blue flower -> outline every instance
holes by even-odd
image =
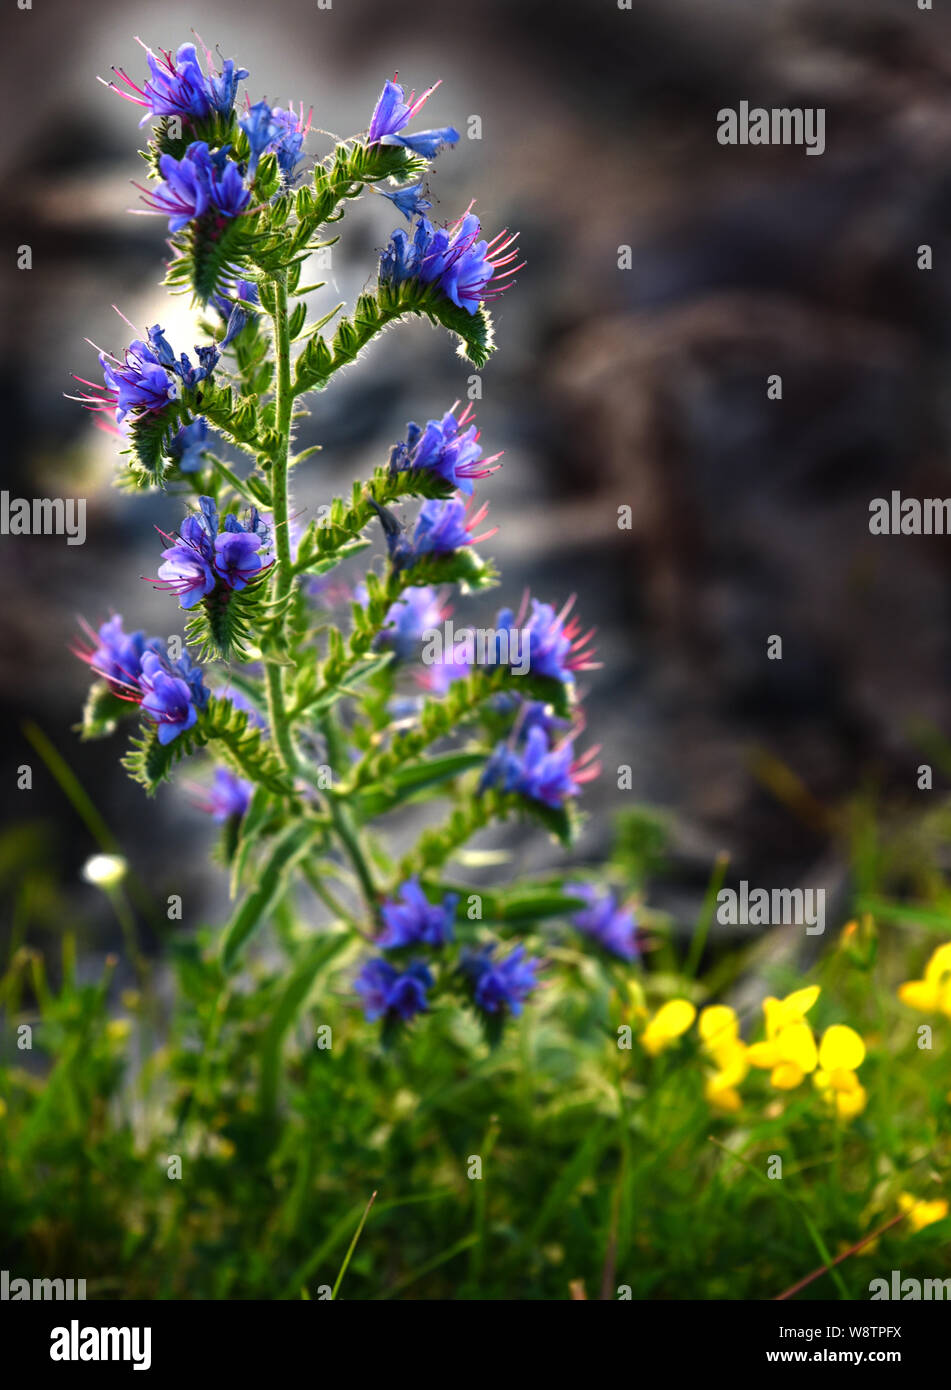
[[[609,952],[629,962],[639,957],[639,927],[631,910],[620,905],[616,895],[611,889],[601,890],[595,884],[566,884],[565,893],[584,899],[588,905],[571,918],[572,923],[579,931],[588,936]]]
[[[238,82],[246,79],[249,75],[248,69],[236,68],[234,60],[229,59],[224,62],[221,74],[209,73],[206,83],[206,89],[210,104],[220,114],[227,116],[234,108]]]
[[[542,701],[531,701],[522,699],[520,703],[520,707],[516,722],[516,739],[525,740],[532,728],[539,727],[550,740],[553,735],[561,733],[571,727],[571,722],[554,714],[550,706]]]
[[[386,538],[392,563],[397,570],[409,567],[425,556],[443,556],[486,539],[495,534],[498,528],[494,528],[477,536],[470,534],[485,519],[489,504],[485,504],[470,517],[467,506],[458,497],[445,500],[429,499],[422,504],[413,531],[409,537],[401,532],[388,532]]]
[[[275,153],[280,171],[286,183],[294,183],[296,167],[304,156],[303,143],[311,125],[312,111],[305,118],[302,102],[300,113],[294,111],[293,106],[286,110],[279,107],[274,107],[271,114],[274,130],[270,150]]]
[[[174,233],[183,229],[192,220],[204,214],[210,205],[210,198],[208,161],[196,152],[202,148],[207,156],[207,145],[199,142],[189,147],[185,155],[179,161],[167,153],[159,158],[159,168],[164,181],[156,187],[149,188],[136,184],[143,196],[143,201],[150,210],[169,218],[169,230]]]
[[[117,615],[101,626],[96,635],[84,624],[84,631],[95,642],[91,650],[76,649],[76,654],[88,664],[95,673],[108,682],[111,690],[120,698],[139,704],[159,726],[159,738],[162,743],[169,743],[184,729],[194,724],[198,711],[206,708],[209,693],[204,684],[203,671],[185,651],[177,661],[170,660],[165,641],[159,637],[146,638],[142,630],[127,635],[123,629],[122,618]]]
[[[508,236],[505,230],[490,242],[480,239],[480,219],[468,212],[449,228],[436,228],[423,216],[417,221],[412,241],[401,228],[393,232],[389,244],[382,254],[379,273],[381,282],[395,286],[412,279],[425,286],[433,286],[457,306],[474,315],[482,301],[499,296],[511,282],[510,278],[522,265],[513,265],[517,252],[510,250],[518,234]]]
[[[207,75],[203,72],[194,44],[181,45],[173,58],[171,51],[159,50],[160,57],[145,48],[150,76],[140,88],[122,68],[113,69],[129,90],[124,92],[114,81],[104,84],[132,103],[147,109],[142,124],[154,117],[171,116],[199,119],[207,117],[213,110],[227,116],[233,108],[238,82],[249,75],[246,69],[236,69],[233,60],[226,60],[220,75],[212,72],[210,54],[207,58],[209,71]]]
[[[248,139],[251,154],[247,174],[248,180],[253,179],[261,156],[266,152],[274,153],[285,182],[291,182],[297,165],[303,157],[303,141],[310,127],[310,116],[305,121],[302,104],[300,114],[291,109],[272,108],[265,100],[253,105],[240,125]]]
[[[162,552],[163,564],[159,566],[157,573],[158,587],[175,594],[182,608],[188,610],[213,592],[217,586],[217,577],[213,568],[197,546],[186,542],[182,542],[166,548]]]
[[[440,904],[430,904],[415,875],[400,886],[399,895],[401,902],[385,901],[381,909],[385,930],[377,939],[377,945],[384,949],[392,949],[419,944],[440,947],[452,940],[454,913],[459,900],[458,894],[448,893]]]
[[[573,743],[568,739],[552,746],[544,730],[537,725],[530,729],[521,748],[503,742],[498,744],[483,770],[479,785],[479,793],[492,786],[506,793],[516,793],[553,809],[561,809],[567,799],[578,796],[580,784],[596,777],[600,770],[597,765],[591,766],[589,761],[596,756],[597,749],[591,750],[576,762],[573,753]]]
[[[84,630],[93,643],[91,649],[76,648],[76,654],[87,663],[95,674],[105,680],[114,694],[122,698],[137,700],[139,691],[138,683],[141,672],[141,659],[147,647],[145,635],[140,629],[131,634],[124,633],[122,617],[117,615],[100,626],[96,634],[83,624]]]
[[[201,800],[196,800],[197,807],[211,815],[216,822],[223,823],[234,818],[241,818],[247,811],[254,788],[252,783],[236,776],[227,768],[220,767],[215,769],[212,785],[204,792]]]
[[[414,962],[401,972],[383,958],[374,958],[365,964],[356,978],[354,988],[361,997],[365,1017],[370,1023],[380,1019],[409,1021],[415,1014],[428,1010],[426,991],[434,985],[432,975],[423,962]]]
[[[165,445],[167,455],[175,462],[182,473],[192,473],[200,470],[203,465],[203,455],[209,444],[209,432],[207,422],[203,417],[198,417],[190,424],[179,428],[171,437]]]
[[[177,398],[178,392],[166,369],[149,345],[140,340],[134,340],[126,350],[122,363],[102,352],[99,357],[105,381],[105,390],[96,397],[86,397],[92,408],[114,410],[116,422],[120,423],[131,410],[146,412],[162,409],[172,400]]]
[[[432,694],[444,697],[453,681],[466,677],[472,668],[464,647],[455,645],[450,648],[443,651],[439,659],[427,663],[423,671],[416,673],[419,683]]]
[[[234,532],[227,529],[215,539],[215,572],[224,582],[227,588],[240,592],[265,566],[259,552],[262,543],[257,535],[244,532]]]
[[[457,419],[455,415],[455,406],[439,420],[430,419],[422,430],[415,422],[408,422],[406,438],[394,446],[390,454],[389,464],[391,471],[425,471],[436,475],[467,496],[471,496],[475,480],[487,476],[497,470],[500,453],[484,459],[479,441],[480,433],[475,424],[471,402]]]
[[[447,610],[436,589],[425,585],[410,588],[390,606],[385,617],[383,627],[374,640],[374,650],[391,650],[399,661],[408,661],[419,655],[419,646],[423,633],[434,628],[446,619]],[[361,587],[357,592],[358,601],[366,602],[365,590]]]
[[[173,675],[185,681],[191,693],[191,697],[198,711],[206,709],[210,693],[205,686],[203,668],[193,660],[185,650],[177,661],[172,662],[161,639],[155,639],[157,649],[164,657],[169,669]]]
[[[219,352],[214,344],[202,346],[196,345],[195,350],[199,360],[199,367],[194,367],[186,353],[182,353],[177,359],[160,325],[154,325],[146,330],[150,349],[155,357],[165,369],[179,376],[185,386],[190,388],[211,375],[219,359]]]
[[[517,1016],[522,1012],[524,1000],[538,985],[537,974],[540,962],[525,958],[525,949],[520,943],[504,958],[494,959],[497,944],[491,944],[479,952],[468,953],[460,960],[460,968],[470,983],[475,1004],[486,1013],[495,1014],[505,1011]]]
[[[432,158],[442,145],[456,143],[460,137],[453,127],[426,130],[412,135],[399,134],[441,83],[436,83],[416,100],[415,91],[411,93],[408,102],[404,100],[404,89],[399,83],[387,81],[373,112],[366,143],[402,146],[426,158]]]
[[[272,119],[271,106],[263,100],[250,107],[247,116],[238,123],[249,141],[250,157],[247,172],[248,179],[253,179],[260,157],[266,150],[277,132]]]
[[[241,591],[266,565],[259,552],[266,547],[269,537],[268,529],[255,509],[251,509],[248,520],[244,525],[232,514],[227,515],[220,529],[217,507],[211,497],[200,497],[199,502],[200,512],[187,515],[176,537],[164,536],[171,543],[162,553],[164,564],[159,567],[156,586],[176,594],[183,609],[189,609],[216,590],[220,583],[226,590]]]
[[[525,603],[516,617],[510,609],[501,610],[496,619],[497,630],[521,631],[523,643],[528,642],[529,669],[532,675],[546,677],[564,683],[573,683],[575,671],[596,668],[589,645],[594,629],[582,635],[580,623],[576,616],[566,621],[574,601],[573,595],[558,613],[551,605],[531,599],[531,614],[526,620]]]
[[[160,50],[161,58],[146,48],[147,59],[150,75],[141,88],[136,85],[123,69],[113,69],[130,90],[124,93],[114,82],[106,84],[126,99],[147,109],[142,124],[152,117],[177,116],[200,118],[207,116],[211,109],[206,80],[193,43],[180,46],[174,58],[170,51]]]
[[[390,200],[409,221],[431,208],[433,204],[421,195],[423,184],[419,183],[414,185],[407,185],[392,191],[377,187],[377,191]]]
[[[238,164],[227,158],[228,146],[211,155],[207,142],[198,141],[190,144],[180,161],[165,153],[159,158],[159,167],[163,180],[156,188],[136,184],[148,210],[169,218],[169,231],[177,232],[210,210],[225,218],[233,218],[244,212],[251,200]]]
[[[225,218],[237,217],[247,208],[251,196],[238,165],[227,157],[229,147],[224,147],[208,157],[209,172],[208,176],[209,196],[212,209]],[[194,144],[190,149],[197,150]],[[197,158],[204,157],[196,153]]]
[[[154,651],[147,650],[142,657],[139,686],[142,693],[141,706],[144,713],[156,724],[158,741],[163,745],[169,744],[182,733],[193,727],[197,720],[197,711],[194,700],[194,690],[188,681],[170,670],[166,661]]]
[[[254,282],[228,276],[219,286],[218,291],[212,296],[210,301],[226,322],[226,331],[218,346],[223,350],[241,333],[248,322],[256,317],[246,306],[259,304],[259,295],[257,286]]]

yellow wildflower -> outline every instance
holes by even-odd
[[[942,1012],[951,1017],[951,941],[937,948],[926,965],[923,979],[905,982],[899,987],[898,996],[901,1001],[914,1009],[924,1012]]]
[[[767,1040],[748,1047],[747,1054],[750,1065],[771,1071],[770,1083],[778,1089],[789,1090],[798,1086],[806,1074],[815,1070],[818,1059],[815,1041],[811,1030],[804,1017],[816,1002],[820,992],[819,986],[811,986],[793,992],[782,1001],[768,996],[763,1002]]]
[[[738,1017],[732,1008],[722,1005],[706,1007],[700,1014],[698,1025],[704,1051],[714,1063],[716,1070],[705,1082],[704,1093],[709,1104],[715,1108],[731,1112],[740,1109],[741,1099],[737,1087],[750,1070],[746,1046],[740,1038]]]
[[[814,1083],[829,1104],[834,1107],[839,1118],[845,1119],[852,1118],[863,1111],[867,1102],[867,1094],[855,1073],[866,1057],[865,1043],[857,1032],[846,1025],[833,1025],[825,1030],[819,1047],[818,1060],[819,1068],[814,1075]]]
[[[901,1210],[906,1213],[913,1230],[917,1232],[929,1225],[942,1220],[948,1215],[949,1205],[947,1200],[942,1198],[929,1200],[917,1199],[907,1193],[900,1193],[898,1203]]]
[[[650,1055],[656,1056],[689,1029],[696,1016],[696,1010],[693,1004],[683,999],[674,999],[664,1004],[650,1020],[641,1036],[642,1045]]]

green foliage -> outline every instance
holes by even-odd
[[[899,1193],[938,1197],[949,1180],[946,1027],[938,1019],[933,1052],[916,1048],[912,1017],[894,997],[897,981],[919,974],[932,940],[922,928],[887,931],[872,977],[852,969],[834,944],[816,968],[828,1019],[844,1016],[874,1042],[864,1067],[870,1103],[860,1120],[840,1127],[824,1113],[814,1087],[776,1104],[764,1080],[741,1117],[712,1114],[702,1095],[703,1059],[689,1039],[655,1060],[617,1049],[615,1031],[627,1014],[626,976],[593,959],[579,939],[548,917],[529,941],[549,957],[546,989],[490,1050],[474,1019],[437,1006],[431,1018],[405,1031],[390,1051],[365,1045],[365,1027],[342,992],[355,963],[347,932],[313,928],[305,910],[306,934],[296,955],[254,965],[250,988],[226,988],[212,934],[182,937],[168,948],[178,986],[167,1044],[152,1054],[153,987],[126,994],[116,1018],[111,967],[79,983],[73,935],[60,936],[51,973],[34,951],[19,951],[0,972],[0,1097],[0,1212],[6,1264],[18,1277],[49,1277],[52,1232],[58,1268],[87,1278],[87,1298],[316,1298],[333,1283],[371,1191],[379,1195],[347,1272],[350,1299],[565,1300],[572,1281],[581,1280],[589,1299],[614,1299],[623,1284],[635,1299],[772,1299],[897,1216]],[[905,1279],[947,1276],[949,1218],[915,1232],[903,1221],[803,1289],[794,1300],[867,1299],[869,1280],[896,1267]],[[14,1041],[21,1021],[34,1024],[30,1067]],[[785,1156],[782,1181],[765,1178],[770,1154]],[[168,1154],[183,1155],[183,1180],[168,1180]],[[467,1155],[483,1157],[483,1181],[467,1177]],[[780,969],[769,985],[784,994],[791,976]],[[484,891],[486,920],[498,900]]]
[[[293,789],[260,729],[251,722],[247,711],[240,709],[227,700],[212,696],[192,728],[180,733],[170,744],[160,744],[154,726],[145,725],[141,735],[133,737],[129,751],[122,763],[133,779],[144,786],[149,795],[153,795],[160,784],[166,780],[178,761],[209,744],[240,774],[279,796],[293,796]]]
[[[288,825],[275,840],[257,877],[255,885],[243,900],[223,931],[221,939],[221,959],[224,970],[229,971],[233,968],[241,951],[252,934],[260,927],[287,889],[293,869],[315,846],[325,832],[323,826],[307,821]]]

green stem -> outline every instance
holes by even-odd
[[[290,346],[286,270],[275,274],[272,282],[275,305],[273,315],[276,364],[276,427],[279,437],[278,446],[272,461],[271,482],[276,560],[275,596],[278,607],[288,598],[293,580],[289,530],[288,495],[288,474],[293,393],[291,383]],[[278,662],[266,661],[266,680],[269,717],[274,743],[286,768],[292,775],[296,772],[297,762],[286,705],[284,666]]]
[[[241,480],[228,465],[214,455],[208,454],[207,456],[219,474],[223,477],[239,496],[253,505],[259,505]]]
[[[329,809],[333,824],[357,877],[365,901],[375,923],[380,920],[379,896],[358,833],[345,803],[334,790],[328,796]],[[327,715],[320,723],[325,740],[329,762],[335,778],[341,766],[346,764],[346,750],[338,727],[332,715]]]

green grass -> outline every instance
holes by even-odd
[[[638,980],[651,1009],[674,993],[708,1004],[710,980],[742,976],[747,958],[715,950],[705,975],[694,975],[702,950],[663,942],[646,974],[596,959],[563,924],[544,924],[529,941],[549,958],[545,988],[491,1051],[473,1017],[438,1005],[387,1051],[348,991],[361,943],[312,932],[287,902],[244,975],[224,986],[212,929],[170,938],[161,958],[175,970],[174,1004],[166,1017],[150,969],[141,990],[120,1000],[110,977],[83,983],[72,933],[58,941],[25,908],[1,982],[0,1216],[6,1268],[19,1277],[84,1276],[89,1298],[566,1299],[571,1281],[581,1280],[588,1297],[730,1299],[772,1298],[833,1261],[896,1215],[901,1191],[928,1198],[948,1194],[951,1163],[951,1020],[910,1013],[894,996],[898,982],[917,976],[931,949],[951,936],[947,892],[926,847],[937,840],[930,822],[917,825],[918,858],[900,850],[901,893],[889,840],[866,819],[854,866],[856,892],[880,914],[873,961],[842,950],[838,924],[828,924],[825,953],[810,976],[823,990],[809,1020],[818,1034],[832,1022],[859,1030],[869,1050],[860,1075],[869,1097],[866,1111],[846,1124],[831,1119],[809,1079],[791,1093],[772,1090],[767,1072],[750,1072],[737,1114],[713,1113],[703,1095],[704,1065],[695,1027],[659,1057],[617,1047],[618,1026],[637,1020],[629,982]],[[916,1232],[903,1220],[797,1292],[795,1298],[867,1298],[869,1279],[899,1268],[904,1278],[945,1276],[950,1219]],[[623,829],[617,866],[638,883],[647,871],[629,823]],[[800,986],[803,979],[784,968],[769,983],[778,995]],[[915,1030],[925,1021],[934,1027],[934,1047],[920,1051]],[[17,1026],[32,1026],[32,1050],[17,1049]],[[0,841],[0,869],[13,876],[15,858]],[[766,1176],[771,1154],[783,1158],[782,1180]],[[332,1029],[332,1047],[317,1047],[318,1027]],[[168,1176],[173,1155],[180,1157],[182,1178]],[[759,1018],[750,1017],[743,1034],[758,1035]]]

